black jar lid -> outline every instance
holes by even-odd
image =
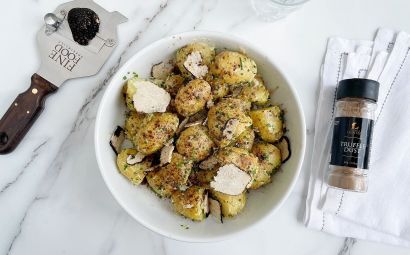
[[[378,98],[379,86],[379,82],[368,79],[355,78],[351,79],[340,80],[337,90],[337,100],[348,97],[355,98],[362,98],[370,100],[377,102]]]

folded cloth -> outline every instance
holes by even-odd
[[[339,38],[330,38],[321,71],[321,80],[318,107],[316,115],[314,144],[305,214],[305,223],[307,227],[316,229],[340,236],[371,240],[410,247],[410,65],[410,35],[404,32],[397,32],[386,29],[380,29],[377,33],[374,41],[358,41]],[[340,80],[361,77],[378,80],[380,84],[379,97],[373,136],[369,175],[369,187],[367,193],[359,193],[339,190],[328,187],[324,179],[329,167],[333,114],[337,84]]]

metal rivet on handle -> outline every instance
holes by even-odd
[[[64,21],[58,17],[53,13],[47,13],[44,17],[44,21],[46,26],[45,33],[48,35],[50,35],[56,31],[62,23]]]
[[[34,89],[33,87],[32,92],[34,95],[38,93],[38,91],[35,87]]]
[[[0,132],[0,144],[3,145],[7,144],[8,140],[8,137],[6,133],[2,132]]]

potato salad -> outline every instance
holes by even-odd
[[[202,221],[212,214],[217,221],[222,223],[224,217],[234,217],[245,209],[248,193],[271,183],[273,175],[278,172],[281,166],[290,156],[290,143],[286,135],[286,128],[284,118],[284,109],[270,100],[270,92],[258,72],[257,63],[243,52],[227,50],[217,50],[207,43],[194,42],[179,49],[172,58],[153,65],[150,77],[142,78],[136,76],[126,80],[123,89],[124,103],[127,109],[125,123],[113,133],[110,143],[117,156],[118,171],[133,185],[146,185],[158,196],[170,201],[176,213],[195,221]]]

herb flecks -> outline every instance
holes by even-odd
[[[127,80],[131,78],[137,78],[140,76],[135,72],[127,72],[127,74],[123,76],[123,80]]]
[[[180,224],[181,227],[185,229],[189,229],[190,228],[189,225],[184,224]]]

